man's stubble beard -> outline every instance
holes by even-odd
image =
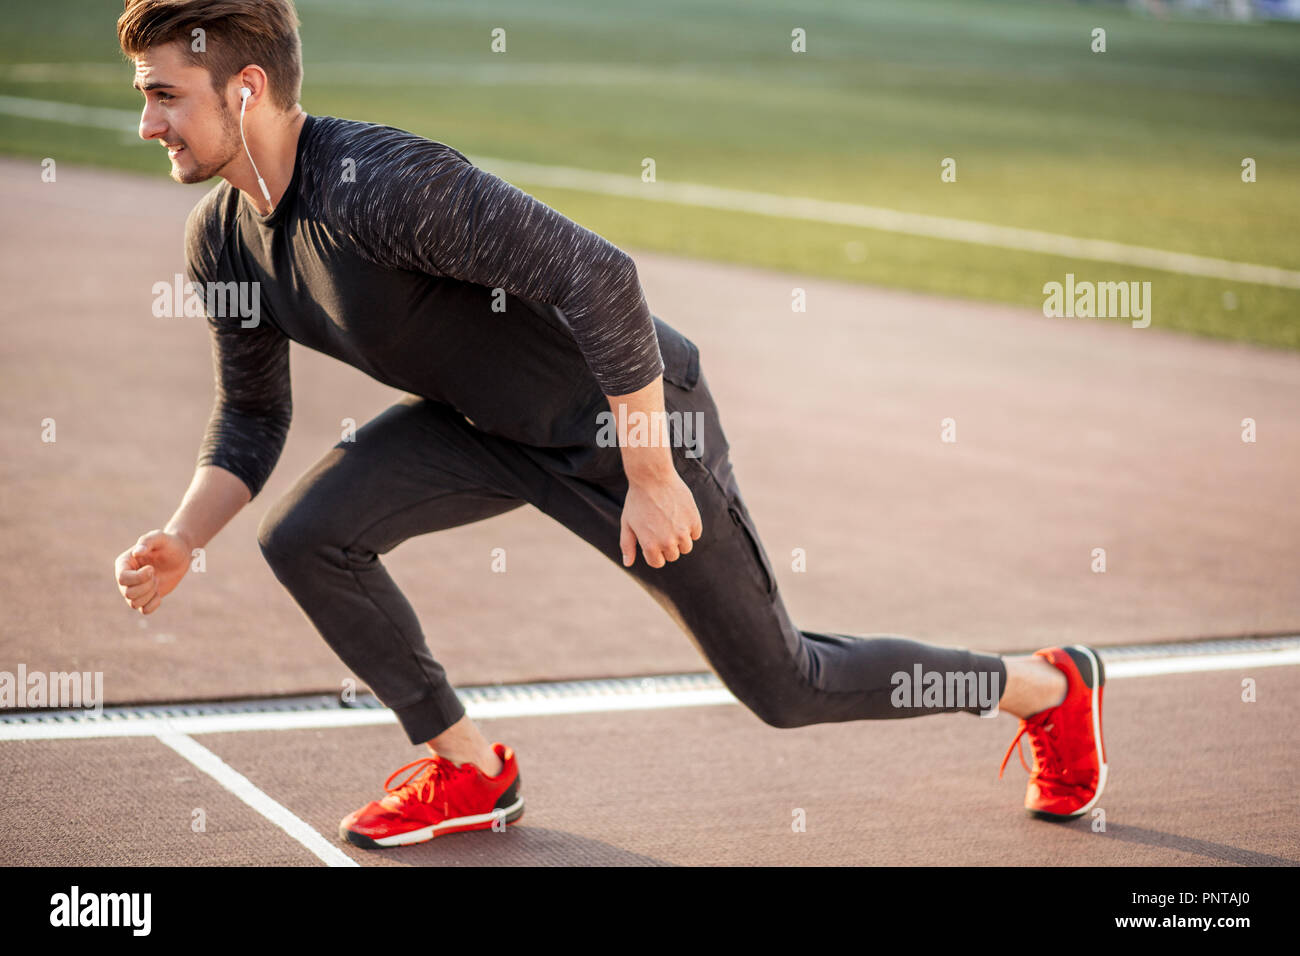
[[[223,100],[221,104],[222,144],[222,158],[187,170],[178,169],[174,163],[171,176],[177,183],[190,184],[203,182],[216,176],[236,158],[241,148],[241,141],[238,121]],[[185,148],[189,150],[188,143]]]

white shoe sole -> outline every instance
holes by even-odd
[[[452,818],[433,825],[382,838],[373,838],[341,828],[340,837],[351,844],[367,848],[403,846],[426,842],[447,831],[476,824],[491,823],[498,819],[503,819],[505,825],[512,824],[522,816],[524,801],[521,795],[514,803],[506,807],[498,808],[489,813]]]

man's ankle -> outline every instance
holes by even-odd
[[[468,761],[473,764],[485,775],[491,777],[499,776],[504,769],[504,762],[493,752],[489,756],[485,756],[479,759]]]
[[[434,751],[437,755],[451,761],[458,766],[468,763],[474,765],[487,776],[498,776],[504,768],[504,763],[494,751],[489,751],[485,754],[477,756],[467,756],[445,751]]]

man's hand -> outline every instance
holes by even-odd
[[[636,548],[639,541],[647,564],[653,568],[659,568],[692,550],[692,542],[702,535],[702,521],[691,491],[674,470],[667,475],[651,480],[630,483],[622,514],[620,546],[625,567],[631,567],[635,560]]]
[[[639,541],[647,564],[653,568],[660,568],[692,550],[692,542],[702,535],[702,521],[691,491],[675,470],[671,446],[671,434],[666,422],[662,375],[635,392],[620,396],[607,396],[615,421],[650,423],[649,435],[636,433],[636,441],[630,440],[620,423],[618,437],[624,468],[629,484],[621,520],[620,546],[625,568],[635,563],[636,547]]]
[[[140,537],[136,545],[118,556],[115,563],[115,574],[119,589],[128,605],[144,614],[150,614],[160,606],[162,597],[174,590],[190,567],[192,549],[180,535],[154,530]]]

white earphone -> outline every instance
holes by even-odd
[[[241,101],[240,126],[241,139],[253,169],[262,192],[267,202],[271,204],[271,198],[267,187],[259,172],[248,148],[244,135],[243,122],[247,101],[251,94],[251,90],[247,87],[241,87],[240,91]],[[274,209],[274,203],[271,208]]]

